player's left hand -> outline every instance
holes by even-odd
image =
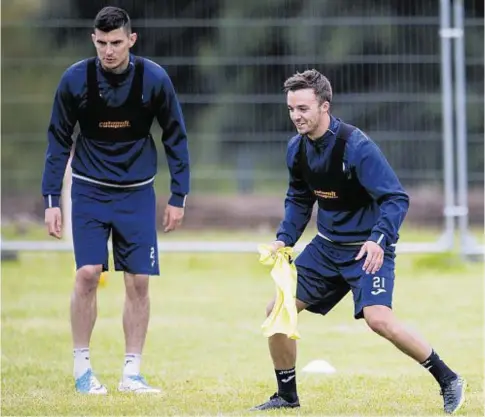
[[[375,242],[371,241],[367,241],[361,248],[356,258],[354,259],[359,260],[363,258],[364,254],[368,253],[362,268],[367,274],[375,274],[381,267],[383,263],[384,257],[384,250]]]
[[[182,223],[184,215],[184,207],[176,207],[171,205],[167,205],[164,214],[163,224],[164,228],[164,232],[167,233],[179,227]]]

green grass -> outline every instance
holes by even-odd
[[[265,340],[261,333],[265,305],[275,291],[267,269],[259,264],[257,254],[162,254],[160,261],[163,275],[151,281],[152,316],[141,370],[151,384],[164,388],[164,397],[136,397],[116,392],[124,355],[121,316],[124,292],[120,273],[110,273],[107,286],[98,291],[98,316],[91,347],[91,360],[97,374],[110,390],[108,397],[98,398],[78,396],[73,391],[71,344],[69,318],[69,301],[73,280],[73,262],[71,253],[22,253],[18,262],[2,263],[2,415],[106,415],[115,416],[138,415],[252,415],[247,409],[265,399],[275,391],[274,375]],[[425,370],[367,329],[364,322],[352,319],[352,299],[348,296],[326,318],[302,312],[299,328],[302,338],[299,344],[298,375],[301,410],[268,415],[442,415],[442,402],[437,384]],[[446,361],[469,381],[468,399],[460,415],[483,415],[483,264],[465,264],[451,255],[414,256],[402,254],[399,258],[394,309],[400,318],[425,336]],[[338,370],[334,375],[310,375],[301,373],[302,366],[315,359],[326,359]]]

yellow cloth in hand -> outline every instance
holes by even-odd
[[[300,336],[297,330],[297,319],[298,315],[295,303],[297,279],[297,272],[294,263],[290,263],[290,259],[293,258],[293,249],[289,247],[279,248],[275,254],[273,254],[269,245],[259,245],[258,250],[260,254],[260,263],[272,267],[271,274],[276,286],[276,300],[272,311],[262,325],[263,333],[265,337],[269,337],[277,333],[285,334],[291,339],[299,339]]]
[[[108,277],[108,273],[107,271],[103,271],[100,275],[99,284],[100,287],[105,287],[107,284]]]

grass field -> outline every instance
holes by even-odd
[[[164,389],[164,395],[155,397],[136,397],[116,392],[124,355],[121,316],[124,295],[121,274],[110,272],[107,286],[98,291],[98,318],[91,345],[91,361],[100,379],[110,390],[108,397],[96,398],[75,395],[73,388],[69,311],[69,301],[73,278],[73,258],[69,253],[23,253],[17,262],[2,263],[2,415],[105,415],[116,416],[139,415],[255,415],[246,410],[265,399],[275,391],[274,375],[265,340],[260,331],[266,303],[272,297],[274,288],[267,269],[258,263],[258,254],[161,254],[162,276],[151,280],[152,314],[142,367],[143,372],[149,382]],[[269,415],[442,415],[442,402],[437,385],[429,373],[367,329],[364,323],[353,319],[351,298],[347,297],[327,318],[302,312],[299,328],[301,335],[297,371],[302,409]],[[483,415],[483,263],[464,264],[453,255],[399,255],[394,308],[401,319],[424,334],[442,357],[469,381],[468,400],[459,415]],[[305,374],[300,370],[313,359],[325,359],[338,370],[332,375]]]

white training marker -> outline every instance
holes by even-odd
[[[336,372],[336,370],[331,364],[324,360],[313,360],[305,366],[302,370],[302,372],[311,373],[316,373],[331,374]]]

